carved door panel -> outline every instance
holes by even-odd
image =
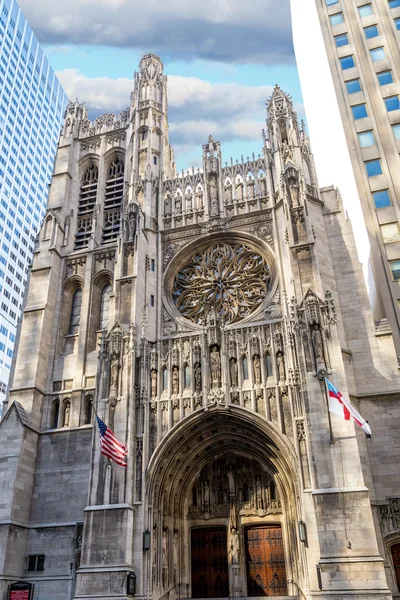
[[[261,526],[251,527],[246,529],[246,556],[248,596],[283,596],[287,595],[287,584],[285,562],[281,526],[277,525],[270,526]]]
[[[400,543],[398,543],[393,545],[391,549],[393,562],[396,578],[398,589],[400,592]]]
[[[214,598],[229,597],[229,591],[228,562],[227,551],[227,532],[226,528],[220,527],[215,528],[209,528],[193,529],[191,532],[191,562],[192,584],[192,598]]]

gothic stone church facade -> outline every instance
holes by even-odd
[[[177,174],[168,137],[166,79],[160,59],[148,54],[140,63],[129,108],[118,116],[107,114],[90,123],[84,106],[70,102],[60,137],[48,207],[34,259],[9,398],[0,427],[0,599],[6,598],[8,585],[18,580],[34,583],[34,600],[149,598],[154,599],[279,596],[388,600],[398,589],[400,536],[399,389],[398,364],[387,323],[374,324],[350,227],[335,188],[318,189],[308,138],[298,121],[290,98],[277,86],[270,99],[261,155],[225,164],[220,144],[205,132],[201,168]],[[356,405],[374,430],[371,441],[351,422],[328,417],[324,375]],[[127,468],[116,465],[100,453],[94,410],[129,449]]]

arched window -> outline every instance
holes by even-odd
[[[190,388],[191,384],[191,378],[190,369],[189,365],[186,364],[184,368],[184,388]]]
[[[112,289],[110,284],[106,284],[103,288],[101,293],[100,314],[100,329],[104,330],[108,328],[109,316],[110,295]]]
[[[74,335],[79,332],[80,320],[82,301],[82,289],[78,289],[73,293],[71,312],[69,332],[70,335]]]
[[[51,428],[58,428],[59,412],[59,400],[54,400],[52,404],[52,413],[51,424]]]
[[[43,240],[45,240],[50,239],[51,231],[52,220],[52,216],[50,214],[46,219],[44,223],[44,227]]]
[[[88,246],[89,241],[92,230],[92,223],[94,208],[97,196],[98,178],[98,166],[91,162],[83,174],[82,179],[79,197],[78,208],[77,230],[75,238],[75,249],[84,248]]]
[[[66,400],[64,403],[63,418],[63,427],[69,427],[70,421],[70,415],[71,405],[69,400]]]
[[[104,205],[104,220],[102,240],[105,243],[112,242],[117,238],[120,227],[121,213],[121,207],[123,195],[124,181],[124,162],[122,158],[115,156],[110,165],[106,182]]]
[[[249,490],[248,485],[249,484],[245,483],[243,485],[243,492],[242,490],[243,496],[243,502],[248,502],[249,500]]]
[[[243,380],[245,380],[249,379],[248,360],[246,356],[242,357],[242,366]]]
[[[92,422],[93,404],[93,400],[92,396],[88,396],[85,400],[85,406],[84,423],[87,424],[91,424]]]
[[[168,387],[168,371],[165,367],[163,370],[162,376],[163,374],[162,381],[163,387],[163,391],[167,391]]]

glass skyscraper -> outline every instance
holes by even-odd
[[[36,237],[46,209],[48,190],[59,133],[67,98],[32,30],[15,0],[0,0],[0,413],[6,390],[12,358],[18,320],[21,312],[23,297]]]

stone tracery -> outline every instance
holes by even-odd
[[[199,324],[205,322],[211,310],[215,311],[222,320],[227,323],[234,323],[239,321],[250,314],[262,303],[269,288],[270,279],[269,268],[264,258],[257,252],[245,244],[238,244],[221,243],[210,246],[205,250],[197,252],[177,274],[175,278],[173,290],[173,298],[176,306],[183,316]]]

